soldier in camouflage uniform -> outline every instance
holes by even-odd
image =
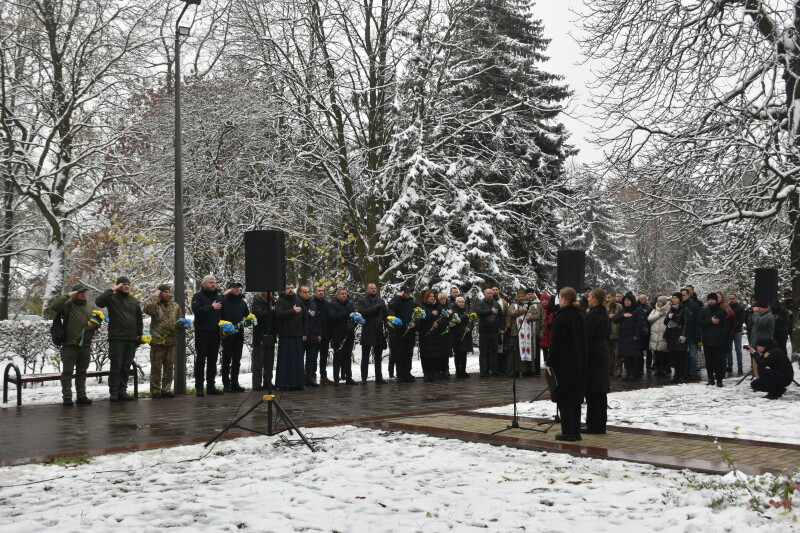
[[[163,283],[144,304],[144,312],[151,316],[150,332],[152,337],[151,346],[151,368],[150,387],[153,398],[174,398],[172,391],[172,386],[177,340],[175,332],[171,332],[172,328],[180,318],[184,317],[184,312],[177,303],[172,300],[172,286]]]
[[[88,287],[81,283],[77,283],[67,295],[62,295],[55,298],[50,302],[49,308],[53,313],[61,314],[66,332],[66,339],[60,350],[62,365],[61,381],[63,402],[64,406],[73,406],[72,393],[72,381],[74,377],[77,394],[77,404],[82,405],[91,405],[92,400],[88,399],[86,393],[86,374],[91,358],[91,344],[94,334],[95,326],[87,326],[92,312],[86,301]]]

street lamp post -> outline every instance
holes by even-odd
[[[174,79],[175,89],[175,183],[174,215],[175,221],[175,299],[182,310],[186,309],[185,287],[184,242],[183,194],[182,175],[181,92],[180,55],[181,39],[189,35],[189,28],[180,26],[180,21],[189,5],[199,5],[201,0],[183,0],[185,4],[176,22]],[[175,361],[175,393],[180,394],[186,394],[186,339],[184,331],[178,331],[177,336],[177,351]]]

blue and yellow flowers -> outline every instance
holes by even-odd
[[[420,307],[414,307],[412,314],[412,322],[415,328],[419,321],[426,317],[426,311]],[[408,334],[408,333],[412,328],[408,327],[405,331],[404,336]]]
[[[258,320],[254,314],[250,313],[250,314],[246,316],[243,320],[236,325],[237,332],[241,330],[248,326],[254,326],[258,325]]]
[[[223,320],[220,320],[218,324],[219,330],[219,335],[221,339],[223,339],[230,335],[235,334],[237,331],[235,326],[231,322]]]
[[[100,329],[105,322],[108,322],[108,319],[105,315],[102,310],[94,310],[82,331],[80,335],[72,341],[75,342],[80,346],[84,346],[86,332],[91,330]]]
[[[184,331],[192,327],[192,321],[188,319],[184,318],[179,318],[158,340],[159,343],[163,343],[167,338],[173,334],[178,331]]]
[[[149,333],[145,332],[140,336],[140,339],[141,343],[146,344],[151,344],[152,340],[152,336],[149,335]]]

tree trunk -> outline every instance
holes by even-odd
[[[4,215],[2,247],[0,251],[2,258],[0,262],[0,283],[2,286],[0,289],[0,320],[7,320],[9,313],[10,285],[11,255],[13,251],[13,241],[12,237],[13,229],[13,203],[14,193],[12,180],[8,177],[4,181]]]
[[[61,294],[64,288],[65,276],[65,263],[66,255],[63,243],[58,243],[56,240],[52,240],[47,249],[48,263],[49,264],[46,281],[45,290],[43,297],[43,309],[46,307],[48,302],[53,298]]]
[[[796,302],[800,297],[800,195],[793,193],[788,200],[789,218],[791,226],[789,252],[790,250],[790,268],[792,288],[792,295]],[[792,321],[791,319],[792,329],[790,333],[792,348],[792,356],[800,358],[800,318],[798,311],[793,311]]]

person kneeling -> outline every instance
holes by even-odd
[[[757,342],[754,350],[753,346],[748,348],[754,360],[754,372],[758,377],[750,383],[753,390],[768,393],[764,398],[773,399],[779,399],[786,391],[786,387],[792,382],[794,373],[789,359],[784,351],[776,345],[773,339],[767,338],[760,338]]]

